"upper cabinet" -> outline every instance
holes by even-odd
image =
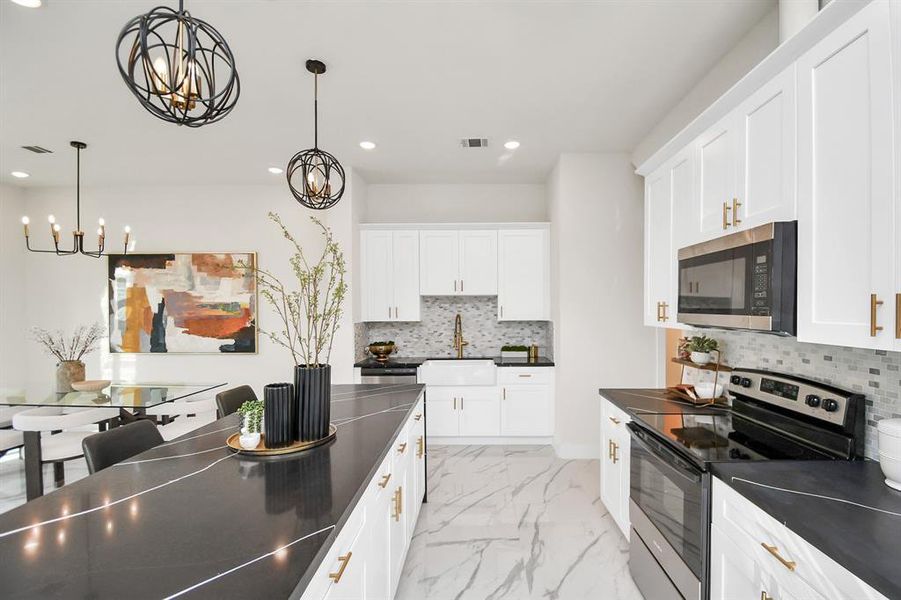
[[[423,230],[420,234],[420,294],[425,295],[496,295],[498,282],[498,231],[474,229],[472,230]]]
[[[735,200],[735,179],[737,158],[736,145],[737,130],[734,116],[730,115],[708,131],[698,141],[699,210],[696,214],[701,239],[707,239],[721,234],[732,227],[731,216],[732,204]]]
[[[894,266],[901,234],[894,231],[897,199],[893,197],[893,121],[889,3],[877,1],[867,5],[798,60],[798,338],[802,341],[888,350],[896,347],[901,307],[896,307],[896,293],[901,292],[901,284]]]
[[[419,232],[414,230],[363,230],[361,234],[361,308],[363,321],[420,321]]]
[[[673,276],[674,254],[672,242],[672,185],[669,165],[665,165],[645,179],[645,220],[644,243],[645,260],[644,281],[644,325],[663,327],[667,325],[668,315],[674,314],[675,304],[673,297]]]
[[[549,232],[547,227],[508,229],[498,231],[498,282],[497,286],[498,302],[498,320],[503,321],[530,320],[550,320],[549,249]]]

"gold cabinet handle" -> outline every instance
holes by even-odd
[[[463,404],[464,398],[462,397],[460,397],[460,410],[463,410]]]
[[[388,315],[389,321],[392,317],[392,313],[390,305],[388,308],[389,317]]]
[[[662,313],[662,319],[660,319],[664,322],[668,321],[668,319],[667,310],[669,306],[667,302],[663,302],[661,303]]]
[[[329,573],[329,578],[333,580],[334,583],[338,583],[340,580],[349,563],[352,556],[352,552],[348,551],[344,556],[339,556],[338,560],[341,564],[337,572]]]
[[[657,322],[663,321],[662,320],[662,304],[661,302],[657,302]]]
[[[732,198],[732,225],[733,227],[737,226],[743,222],[738,217],[738,210],[743,204],[736,199],[738,198]]]
[[[394,512],[392,516],[394,517],[395,521],[399,521],[402,513],[403,508],[402,503],[402,486],[399,486],[394,493]]]
[[[532,374],[531,374],[525,373],[527,374],[518,374],[518,377],[521,378],[531,378],[532,376]]]
[[[464,290],[464,283],[462,279],[460,281],[460,292],[463,292]]]
[[[376,484],[381,488],[386,488],[389,481],[390,481],[391,476],[390,472],[389,474],[382,476],[382,480]]]
[[[790,571],[794,571],[796,567],[796,562],[787,560],[780,554],[777,547],[772,545],[769,545],[765,543],[761,543],[761,546],[766,550],[774,557],[784,566]]]
[[[504,308],[502,304],[500,307],[500,318],[503,318],[504,316]]]
[[[615,425],[619,425],[621,421],[620,420],[615,418],[616,417],[609,416],[608,419]]]
[[[394,310],[395,316],[395,318],[399,318],[399,310],[397,306],[395,306]]]
[[[420,421],[422,418],[422,414],[417,414],[414,416],[414,420],[416,421]]]
[[[722,220],[722,227],[724,230],[730,228],[729,216],[729,212],[732,208],[725,202],[723,203]]]
[[[608,457],[611,461],[612,460],[614,455],[614,443],[612,440],[608,440]]]
[[[768,595],[766,591],[764,589],[761,593],[760,600],[773,600],[773,597]]]
[[[457,280],[454,280],[454,290],[456,293],[457,289]]]
[[[617,463],[619,459],[618,456],[618,446],[619,445],[614,442],[612,442],[612,460],[613,464]]]
[[[406,442],[399,444],[397,451],[399,452],[397,453],[403,454],[405,451],[407,447],[407,443]]]
[[[502,389],[502,399],[505,400],[506,400],[506,389],[504,386]]]
[[[877,294],[874,293],[870,295],[870,333],[871,337],[876,337],[877,332],[884,330],[882,326],[877,325],[877,307],[883,304],[883,301],[878,299]]]
[[[457,400],[454,396],[453,401],[453,409],[456,410],[456,400]]]
[[[416,453],[417,458],[422,458],[424,455],[424,437],[420,435],[417,441],[417,455]]]
[[[895,333],[896,339],[901,339],[901,293],[897,293],[895,298],[896,306],[896,313],[895,317],[896,323],[896,329]]]

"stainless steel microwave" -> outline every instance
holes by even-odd
[[[678,321],[685,324],[732,329],[747,329],[793,336],[796,332],[797,242],[797,221],[771,223],[680,249],[678,253]]]

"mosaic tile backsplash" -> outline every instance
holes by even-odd
[[[542,356],[550,357],[552,353],[551,343],[552,337],[551,324],[547,322],[497,322],[497,296],[448,297],[442,296],[422,297],[421,322],[363,323],[355,332],[358,358],[365,355],[365,346],[372,341],[393,340],[397,346],[396,355],[401,356],[416,356],[449,357],[454,355],[453,342],[454,319],[457,313],[461,314],[464,338],[470,344],[464,348],[464,356],[498,356],[502,345],[525,345],[538,344]]]
[[[798,375],[866,395],[866,456],[878,460],[878,439],[876,425],[881,418],[901,418],[901,353],[802,343],[793,338],[785,338],[771,335],[734,331],[713,331],[706,334],[720,341],[725,362],[733,366],[762,369]]]

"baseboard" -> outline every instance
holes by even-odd
[[[562,443],[554,440],[553,445],[557,456],[564,459],[600,459],[599,445],[589,444],[584,444]]]
[[[429,443],[437,445],[551,445],[553,441],[552,437],[535,436],[529,437],[462,437],[458,436],[452,437],[438,437],[429,435],[428,439]]]

